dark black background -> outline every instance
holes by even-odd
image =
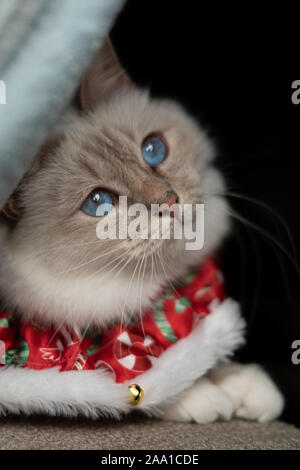
[[[240,361],[261,363],[268,369],[285,394],[287,403],[283,418],[300,426],[300,367],[292,364],[292,342],[300,337],[300,280],[294,265],[297,259],[286,232],[287,227],[291,231],[296,249],[300,240],[300,229],[298,203],[300,196],[298,161],[300,154],[300,106],[293,105],[291,84],[300,75],[291,75],[291,66],[297,63],[296,37],[297,25],[292,22],[296,15],[292,10],[275,10],[274,6],[264,15],[260,7],[255,8],[253,3],[230,7],[227,2],[223,8],[216,2],[153,0],[129,0],[110,35],[123,64],[137,84],[149,87],[153,95],[172,97],[182,103],[207,129],[216,142],[219,156],[218,163],[226,178],[230,191],[241,194],[267,204],[287,222],[282,224],[266,209],[249,201],[230,198],[235,211],[270,234],[275,243],[245,224],[235,221],[232,236],[227,240],[223,252],[224,268],[229,292],[240,300],[248,325],[248,344],[238,355]],[[291,253],[293,264],[279,247],[278,243]]]

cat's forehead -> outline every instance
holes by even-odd
[[[95,111],[84,117],[77,124],[70,138],[80,147],[99,151],[103,153],[110,152],[118,154],[122,159],[129,152],[139,149],[143,140],[151,134],[160,133],[168,140],[177,145],[191,147],[199,141],[199,129],[181,107],[169,100],[150,99],[146,93],[134,93],[127,95],[118,95],[108,102],[98,107]]]
[[[206,152],[205,147],[207,143],[205,137],[193,120],[185,112],[181,107],[171,101],[150,99],[146,93],[134,93],[127,95],[118,95],[92,112],[79,118],[66,133],[61,145],[57,161],[63,169],[67,169],[69,175],[85,174],[91,178],[116,179],[121,180],[126,163],[126,173],[124,181],[132,175],[139,176],[149,169],[142,156],[141,148],[143,140],[150,135],[157,132],[163,134],[168,146],[170,155],[165,164],[171,176],[172,168],[182,172],[181,165],[184,160],[186,169],[188,160],[196,155],[203,148]]]

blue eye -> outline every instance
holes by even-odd
[[[114,204],[112,196],[108,192],[101,190],[94,190],[88,197],[81,206],[81,210],[88,215],[95,217],[101,217],[107,215],[112,209]]]
[[[143,141],[142,146],[142,153],[145,160],[150,166],[156,166],[160,164],[166,158],[167,154],[167,150],[166,146],[164,142],[160,137],[156,136],[149,136]]]

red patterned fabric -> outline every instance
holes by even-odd
[[[15,320],[9,311],[0,309],[0,340],[5,347],[5,355],[2,359],[3,365],[26,367],[33,369],[43,369],[58,366],[60,371],[106,368],[111,371],[117,383],[132,379],[151,368],[160,355],[179,340],[189,335],[198,323],[211,312],[213,307],[224,299],[222,274],[218,270],[213,260],[209,259],[197,272],[188,276],[180,286],[173,290],[166,291],[161,297],[153,302],[153,307],[134,323],[125,326],[118,323],[102,334],[96,337],[87,333],[83,336],[79,331],[63,328],[58,331],[54,328],[46,331],[41,331],[29,323],[20,322]]]

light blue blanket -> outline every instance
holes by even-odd
[[[60,114],[70,101],[88,64],[96,50],[100,47],[103,39],[108,33],[117,14],[124,3],[124,0],[1,0],[0,5],[0,104],[0,157],[0,206],[2,206],[28,167],[31,160],[44,140]]]

